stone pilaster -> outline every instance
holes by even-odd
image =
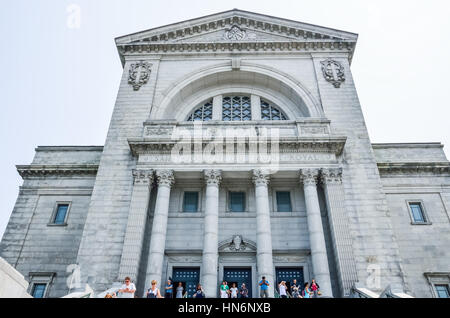
[[[150,193],[153,181],[153,170],[133,170],[134,183],[129,212],[128,219],[120,265],[118,281],[122,281],[128,275],[133,281],[137,280],[141,258],[146,224],[147,221]]]
[[[171,188],[174,182],[173,170],[157,170],[156,173],[158,188],[153,221],[149,253],[145,288],[148,289],[152,280],[156,280],[158,282],[158,286],[162,286],[161,282],[166,238],[170,197]]]
[[[321,179],[325,194],[329,221],[338,273],[341,292],[343,296],[348,296],[353,285],[358,280],[353,250],[353,246],[349,226],[349,220],[347,216],[344,191],[342,183],[342,168],[335,168],[333,169],[322,169],[321,174]]]
[[[329,267],[328,262],[326,247],[321,215],[317,190],[317,185],[319,174],[319,169],[302,169],[300,172],[300,179],[303,184],[304,188],[308,227],[311,249],[312,261],[314,277],[319,284],[320,285],[323,296],[333,296],[332,291]]]
[[[208,170],[203,172],[206,184],[206,197],[204,225],[204,238],[202,262],[201,275],[201,280],[205,293],[206,297],[211,298],[217,297],[218,287],[218,242],[219,220],[219,187],[221,180],[221,170]]]
[[[273,270],[274,272],[272,249],[271,221],[270,216],[270,210],[268,192],[268,186],[270,179],[268,174],[263,170],[253,170],[253,181],[255,185],[256,206],[257,220],[256,218],[257,228],[257,267],[258,275],[256,284],[264,275],[271,285],[269,289],[270,298],[274,296],[274,285],[275,283]]]

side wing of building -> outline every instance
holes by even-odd
[[[405,280],[405,290],[416,297],[437,297],[439,290],[449,286],[450,281],[450,164],[446,157],[441,144],[437,143],[427,144],[377,144],[373,145],[389,210],[392,225],[399,248]]]
[[[20,189],[19,195],[0,246],[0,256],[22,273],[30,283],[29,292],[42,293],[44,297],[59,297],[68,293],[70,283],[75,284],[77,280],[76,259],[98,167],[99,162],[103,147],[37,147],[33,162],[26,166],[17,166],[18,171],[24,181]]]

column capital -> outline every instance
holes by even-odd
[[[319,174],[320,170],[315,168],[313,169],[301,169],[300,172],[300,181],[305,185],[317,185]]]
[[[324,184],[341,184],[342,182],[342,168],[325,168],[321,170],[321,182]]]
[[[132,173],[134,180],[134,184],[137,185],[139,185],[138,184],[151,186],[153,182],[154,175],[154,171],[150,169],[151,170],[142,170],[134,169],[132,172]]]
[[[158,186],[166,186],[170,188],[174,183],[175,182],[174,177],[173,170],[157,170],[156,173],[156,175]]]
[[[269,184],[270,180],[270,175],[267,170],[261,169],[257,169],[253,170],[253,176],[252,178],[253,182],[256,186],[260,185],[264,185],[266,186]]]
[[[204,170],[204,175],[205,183],[208,185],[214,185],[219,186],[222,180],[222,171],[220,170]]]

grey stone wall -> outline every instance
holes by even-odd
[[[59,297],[68,294],[68,286],[66,282],[69,275],[66,271],[68,265],[75,264],[82,232],[84,227],[92,190],[95,179],[95,174],[84,175],[75,173],[62,175],[56,174],[45,175],[41,172],[31,176],[24,176],[24,182],[20,189],[18,198],[0,246],[0,255],[20,272],[29,280],[31,273],[51,273],[55,274],[54,278],[49,290],[48,297]],[[46,147],[39,147],[37,151],[33,164],[28,168],[33,169],[44,164],[51,165],[69,166],[68,163],[85,164],[98,164],[98,159],[101,154],[101,147],[78,150],[74,151],[68,147],[54,147],[50,150]],[[58,202],[64,202],[71,203],[67,219],[67,226],[54,226],[50,225],[52,217]]]

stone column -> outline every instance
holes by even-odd
[[[352,240],[349,229],[349,221],[346,210],[344,189],[342,183],[342,168],[336,168],[334,169],[322,169],[321,178],[325,194],[329,221],[338,273],[341,292],[343,296],[348,296],[353,285],[358,279],[353,251]]]
[[[302,169],[300,173],[304,188],[305,199],[307,214],[307,218],[310,242],[314,277],[320,286],[321,291],[323,296],[333,297],[332,292],[330,275],[327,254],[324,234],[317,190],[317,184],[319,173],[319,169]]]
[[[134,183],[129,212],[128,219],[120,265],[118,281],[122,282],[124,278],[129,276],[135,283],[137,279],[141,257],[145,231],[148,214],[148,209],[151,189],[153,181],[153,170],[133,170]]]
[[[158,283],[158,287],[164,286],[161,281],[166,239],[170,194],[171,188],[174,182],[173,170],[157,170],[156,173],[158,188],[153,221],[147,269],[145,289],[148,289],[151,285],[151,280],[156,280]]]
[[[253,170],[253,181],[255,185],[256,206],[257,220],[256,218],[257,228],[257,267],[258,275],[256,284],[258,283],[264,275],[271,285],[269,289],[269,296],[274,297],[274,286],[276,282],[274,281],[272,247],[271,224],[270,210],[268,192],[269,176],[264,170]]]
[[[204,172],[205,181],[207,186],[206,191],[206,200],[204,224],[204,238],[202,262],[201,275],[201,283],[207,298],[216,298],[218,291],[218,242],[219,220],[219,185],[221,181],[221,171],[217,170],[208,170]]]

